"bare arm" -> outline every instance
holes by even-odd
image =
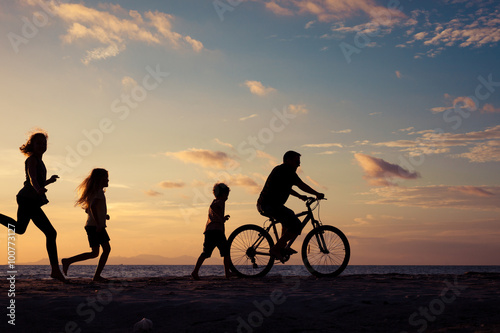
[[[307,200],[307,196],[303,195],[300,194],[292,189],[290,192],[291,195],[296,197],[304,201]]]
[[[46,180],[45,186],[46,185],[48,185],[52,183],[56,182],[56,180],[60,177],[57,175],[52,175],[50,179]]]
[[[297,186],[303,191],[310,194],[314,195],[319,199],[323,199],[325,194],[318,192],[305,183],[301,180]],[[301,198],[300,195],[299,198]]]

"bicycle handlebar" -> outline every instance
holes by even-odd
[[[305,201],[306,202],[306,206],[308,206],[308,207],[313,203],[317,201],[324,200],[328,200],[325,198],[320,199],[312,197],[308,197]]]

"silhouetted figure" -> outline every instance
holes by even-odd
[[[66,283],[66,280],[59,269],[58,262],[58,258],[56,241],[57,233],[47,217],[40,207],[48,203],[45,186],[55,182],[59,176],[53,175],[47,180],[47,171],[42,158],[47,148],[47,141],[48,135],[44,132],[38,132],[31,135],[27,142],[20,147],[21,152],[26,156],[25,167],[26,180],[23,187],[18,193],[16,198],[18,204],[17,221],[0,213],[0,223],[7,227],[14,226],[16,233],[21,235],[25,233],[30,220],[43,232],[46,237],[46,246],[52,271],[50,276]]]
[[[303,191],[314,195],[320,199],[324,198],[324,194],[316,191],[302,181],[297,174],[296,171],[300,164],[300,154],[294,151],[287,151],[283,157],[283,164],[276,166],[272,171],[268,177],[257,202],[257,209],[262,215],[273,218],[282,224],[282,236],[269,252],[276,258],[281,260],[283,256],[283,252],[288,242],[298,236],[301,232],[301,223],[293,211],[284,206],[290,194],[302,200],[307,200],[307,196],[301,195],[291,188],[296,186]],[[297,253],[292,249],[288,249],[293,253]]]
[[[225,202],[227,201],[230,190],[228,186],[222,183],[218,183],[213,186],[213,191],[215,198],[211,204],[209,210],[208,219],[204,233],[205,237],[203,247],[203,251],[198,259],[195,267],[191,275],[195,280],[199,280],[199,270],[205,260],[206,259],[211,257],[213,250],[217,247],[223,260],[226,279],[232,275],[229,266],[229,253],[228,242],[225,233],[225,222],[229,219],[230,215],[225,215]]]
[[[98,168],[92,170],[90,174],[78,187],[78,193],[79,197],[76,203],[84,209],[88,215],[88,218],[85,227],[88,237],[89,244],[92,251],[79,254],[70,258],[62,259],[63,271],[66,276],[70,265],[77,262],[99,257],[99,248],[102,247],[103,251],[99,260],[93,279],[96,282],[104,282],[109,281],[100,275],[108,259],[111,249],[109,242],[110,238],[106,230],[106,220],[108,220],[106,200],[103,188],[108,187],[109,182],[107,170]]]

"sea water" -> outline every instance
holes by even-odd
[[[469,272],[500,273],[500,266],[441,266],[437,265],[427,266],[423,265],[417,266],[391,265],[349,265],[341,275],[376,274],[407,274],[411,275],[426,274],[445,274],[460,275]],[[106,265],[102,274],[106,278],[133,278],[156,277],[188,277],[192,271],[194,267],[193,265]],[[51,269],[49,265],[16,265],[16,279],[40,279],[49,278]],[[268,275],[297,276],[309,276],[311,275],[303,265],[274,265]],[[96,267],[95,265],[72,265],[69,269],[68,274],[70,278],[92,278]],[[224,276],[224,270],[222,265],[203,265],[200,271],[200,276]],[[0,271],[0,278],[7,278],[9,269],[6,265]]]

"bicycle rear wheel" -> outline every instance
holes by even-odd
[[[306,235],[302,247],[302,258],[305,266],[310,273],[318,277],[332,277],[337,276],[342,273],[347,266],[350,258],[350,247],[346,236],[338,229],[332,226],[326,225],[314,229]]]
[[[274,259],[270,254],[270,249],[274,244],[270,235],[262,228],[256,225],[243,225],[235,230],[230,236],[228,240],[230,252],[230,266],[231,270],[241,277],[260,277],[266,275],[270,270],[274,263]]]

